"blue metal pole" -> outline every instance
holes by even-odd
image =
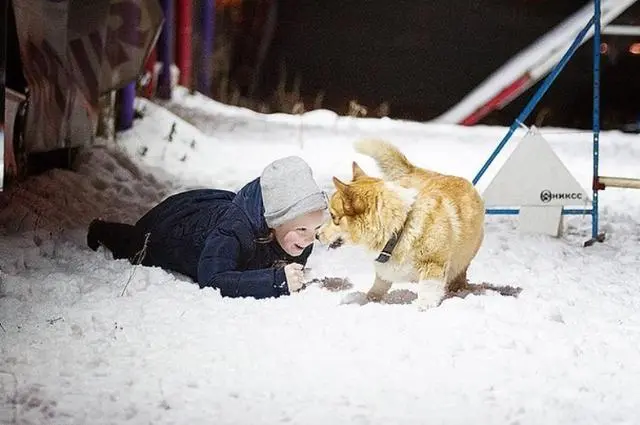
[[[593,16],[585,27],[579,33],[567,51],[556,66],[552,70],[543,83],[510,127],[507,133],[487,160],[473,180],[474,186],[486,171],[490,165],[495,159],[520,124],[524,122],[536,105],[546,92],[560,72],[580,45],[589,29],[594,22]]]
[[[136,82],[134,81],[128,84],[121,89],[120,90],[120,107],[117,131],[123,131],[132,128],[134,116],[134,106],[136,94]]]
[[[0,191],[4,190],[4,180],[5,166],[9,159],[4,157],[4,144],[9,142],[4,140],[5,100],[5,92],[6,56],[7,19],[8,7],[8,2],[3,2],[0,6],[0,165]]]
[[[172,98],[171,87],[171,66],[173,62],[173,29],[174,25],[173,6],[173,0],[160,0],[161,5],[164,15],[164,21],[160,35],[157,44],[157,53],[158,59],[162,64],[162,68],[159,73],[157,85],[157,94],[158,98],[167,100]]]
[[[215,30],[215,0],[202,0],[200,4],[201,33],[200,34],[201,38],[200,43],[201,48],[198,60],[199,64],[198,68],[197,85],[197,90],[206,96],[211,96],[212,72],[211,74],[213,46]]]
[[[600,56],[601,34],[601,9],[600,0],[594,0],[594,20],[593,53],[593,186],[592,209],[592,239],[598,239],[599,222],[598,201],[599,153],[600,114]]]

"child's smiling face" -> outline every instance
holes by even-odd
[[[302,215],[279,226],[274,229],[275,237],[278,243],[283,249],[288,254],[295,257],[301,255],[305,248],[306,248],[314,242],[315,236],[317,231],[325,219],[325,211],[319,210]]]

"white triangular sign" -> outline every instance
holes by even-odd
[[[590,202],[590,198],[536,128],[532,126],[528,132],[522,139],[488,186],[482,194],[486,206],[549,206],[584,205]]]

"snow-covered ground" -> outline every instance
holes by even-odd
[[[85,247],[85,227],[96,216],[133,222],[149,207],[167,195],[186,188],[202,186],[237,189],[256,176],[271,159],[295,153],[309,161],[321,185],[331,192],[331,176],[348,178],[353,158],[372,174],[378,173],[370,160],[354,154],[350,143],[363,136],[383,137],[397,144],[416,164],[472,178],[507,129],[494,127],[463,128],[447,125],[339,117],[327,111],[314,111],[303,116],[263,115],[218,104],[177,89],[174,101],[164,108],[139,100],[147,115],[132,130],[120,135],[116,146],[95,146],[79,155],[76,172],[55,170],[0,195],[0,325],[0,423],[37,424],[354,424],[635,424],[640,422],[638,379],[640,375],[640,298],[637,275],[640,270],[640,193],[610,188],[601,193],[601,224],[608,241],[585,249],[581,245],[590,235],[590,216],[566,219],[566,235],[560,239],[518,233],[516,217],[487,217],[485,243],[470,270],[471,280],[522,286],[519,298],[490,295],[448,299],[437,309],[419,313],[410,303],[409,285],[392,291],[386,303],[361,306],[341,303],[350,292],[367,289],[373,277],[371,259],[354,247],[331,252],[318,245],[309,261],[313,276],[347,277],[355,287],[335,292],[313,285],[301,293],[275,300],[223,299],[214,289],[201,290],[187,279],[156,268],[136,267]],[[543,127],[542,132],[581,184],[588,189],[591,181],[591,134]],[[640,138],[613,132],[602,134],[601,174],[636,177],[640,158]],[[523,133],[519,131],[479,185],[482,190]]]

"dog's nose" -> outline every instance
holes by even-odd
[[[315,239],[319,241],[320,240],[320,236],[319,233],[316,233],[315,235]]]

